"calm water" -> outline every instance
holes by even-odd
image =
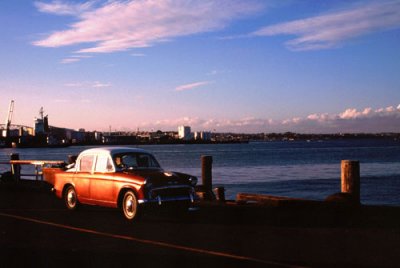
[[[400,141],[364,140],[349,141],[275,142],[264,142],[244,144],[194,145],[152,145],[140,146],[154,154],[165,169],[189,173],[201,177],[201,167],[200,156],[205,155],[213,155],[213,181],[215,186],[225,186],[227,198],[234,199],[238,192],[260,193],[322,200],[327,196],[340,190],[340,161],[344,159],[359,160],[361,167],[361,201],[365,204],[377,204],[400,205]],[[19,153],[21,159],[66,160],[68,155],[77,154],[88,147],[67,147],[69,148],[45,149],[0,149],[0,161],[7,161],[11,152]],[[5,166],[0,166],[0,172],[4,172]]]

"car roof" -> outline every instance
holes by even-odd
[[[99,147],[95,148],[87,149],[81,152],[82,156],[84,154],[109,154],[113,155],[115,154],[131,152],[134,153],[148,153],[149,155],[149,152],[143,149],[131,147]]]

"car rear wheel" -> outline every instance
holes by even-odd
[[[124,194],[122,202],[122,211],[124,215],[125,218],[130,221],[134,221],[139,219],[141,214],[140,211],[138,203],[137,198],[134,192],[130,190],[129,190]]]
[[[72,185],[70,185],[65,189],[64,196],[64,202],[66,207],[70,210],[74,210],[78,207],[78,203],[77,196],[75,189]]]

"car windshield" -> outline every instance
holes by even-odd
[[[114,155],[113,159],[116,167],[122,169],[130,169],[145,168],[143,169],[150,168],[160,168],[160,166],[157,161],[152,155],[144,153],[138,153],[131,152],[127,153],[122,153]]]

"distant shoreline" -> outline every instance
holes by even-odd
[[[35,139],[35,136],[25,143],[19,143],[17,137],[7,140],[3,138],[0,138],[0,148],[56,148],[72,146],[102,146],[125,145],[169,145],[202,144],[246,144],[252,142],[281,142],[304,141],[310,142],[315,141],[356,140],[368,140],[366,139],[377,140],[400,141],[400,133],[379,133],[375,134],[367,133],[328,134],[303,134],[288,132],[284,133],[269,133],[247,134],[225,133],[212,133],[211,140],[201,140],[161,139],[139,139],[133,135],[109,135],[114,138],[109,142],[96,141],[92,139],[86,141],[76,142],[70,142],[52,144],[48,144],[41,139]]]

